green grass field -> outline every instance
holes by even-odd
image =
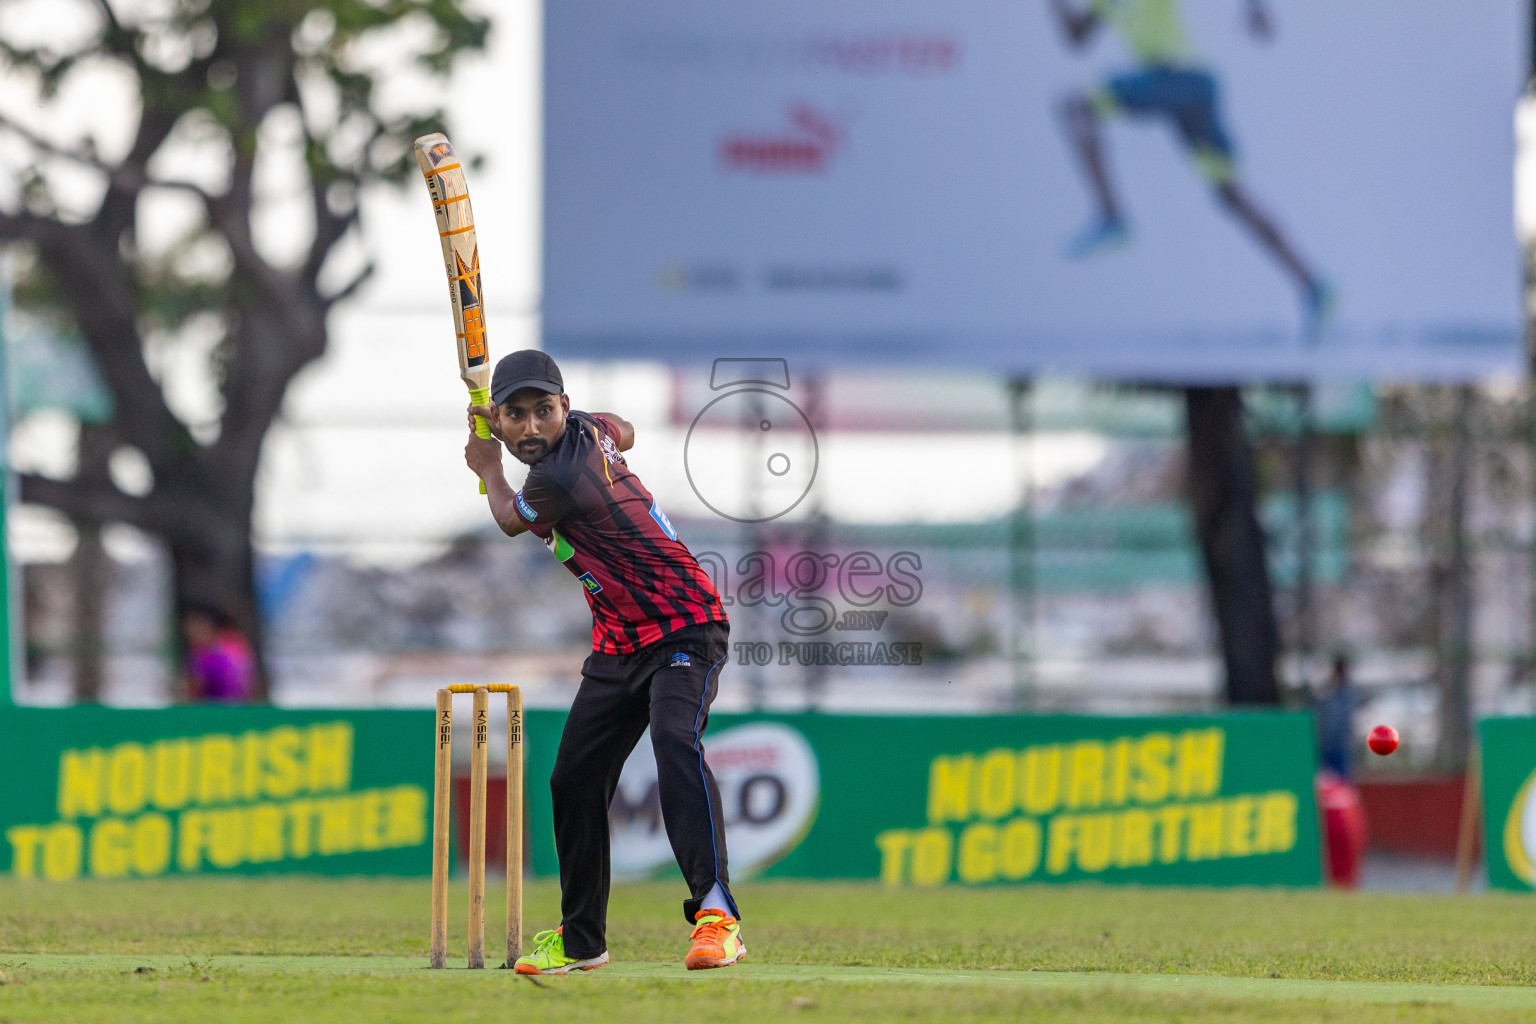
[[[761,883],[739,887],[749,959],[731,970],[688,973],[681,966],[687,936],[677,884],[625,885],[614,889],[610,923],[610,966],[589,974],[534,982],[505,971],[426,971],[426,882],[273,878],[66,885],[0,883],[0,1021],[92,1022],[534,1020],[570,1021],[797,1020],[823,1019],[1157,1021],[1511,1021],[1536,1019],[1536,902],[1515,896],[1446,897],[1263,890],[1136,889],[1099,887],[894,891],[864,885]],[[527,893],[528,934],[557,920],[557,891],[543,883]],[[488,893],[487,960],[501,945],[500,892]],[[464,890],[454,890],[453,964],[462,966]]]

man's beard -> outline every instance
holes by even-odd
[[[549,447],[548,442],[541,438],[518,442],[513,449],[513,454],[517,459],[525,464],[531,465],[543,458],[547,454]]]

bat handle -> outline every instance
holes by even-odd
[[[471,403],[478,406],[488,406],[490,402],[489,388],[470,388]],[[491,440],[492,436],[489,426],[483,417],[475,416],[475,432],[478,437]],[[487,494],[485,483],[482,479],[479,483],[479,494]]]

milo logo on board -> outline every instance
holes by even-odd
[[[1512,872],[1522,881],[1536,888],[1536,772],[1533,772],[1521,786],[1512,802],[1503,830],[1503,844],[1507,863]]]
[[[799,731],[785,724],[762,722],[731,727],[707,736],[706,759],[720,789],[732,875],[739,876],[768,866],[796,847],[810,830],[820,802],[819,766],[814,750]],[[642,877],[674,863],[674,856],[664,828],[654,754],[648,731],[627,761],[610,809],[611,863],[616,876]]]

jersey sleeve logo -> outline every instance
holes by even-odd
[[[665,514],[659,508],[654,499],[650,510],[650,514],[670,540],[677,541],[677,534],[675,529]]]
[[[524,499],[522,491],[518,491],[515,495],[515,499],[518,510],[525,520],[531,522],[537,519],[537,513],[528,502]]]
[[[598,441],[606,462],[611,465],[625,465],[625,460],[621,452],[611,436],[594,429],[594,434]]]
[[[586,591],[590,595],[594,595],[601,592],[603,588],[596,580],[590,571],[580,574],[578,578]]]
[[[614,485],[614,480],[609,468],[612,465],[624,465],[624,461],[618,449],[610,437],[603,433],[593,424],[590,428],[595,442],[604,460],[602,464],[604,475],[610,488]]]

